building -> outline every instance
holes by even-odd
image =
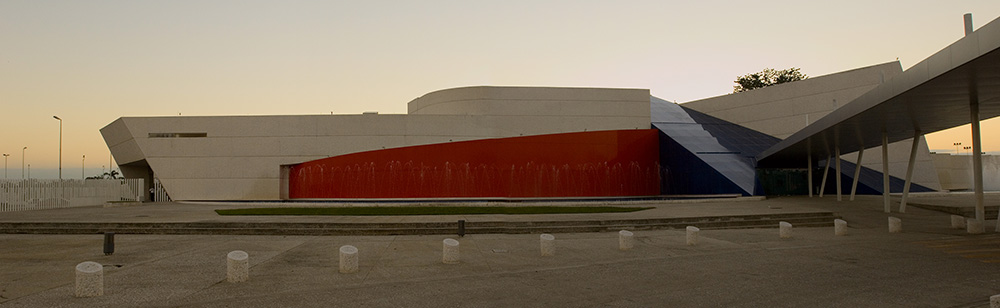
[[[311,198],[502,198],[595,197],[722,194],[763,195],[752,157],[778,141],[780,133],[756,131],[712,116],[725,113],[707,108],[719,101],[787,92],[784,88],[798,88],[793,83],[679,105],[652,97],[646,89],[549,88],[545,87],[467,87],[432,92],[409,102],[406,115],[369,114],[349,115],[166,117],[124,117],[101,130],[125,176],[159,181],[173,200],[263,200]],[[884,65],[801,81],[813,91],[826,94],[833,87],[853,86],[834,82],[814,84],[830,79],[853,81],[876,78]],[[735,139],[721,134],[719,129],[750,134],[756,146],[749,150]],[[805,98],[784,100],[802,106],[823,105],[823,100]],[[749,119],[767,109],[739,112]],[[644,160],[614,160],[628,154]],[[623,175],[636,165],[642,170],[630,176]],[[761,99],[740,99],[742,103],[757,104]],[[609,153],[606,157],[587,159],[595,153]],[[631,138],[629,148],[616,142]],[[337,171],[336,180],[321,175]],[[893,161],[905,160],[905,151]]]
[[[124,117],[100,130],[125,177],[159,181],[174,200],[238,200],[411,198],[467,198],[480,199],[608,197],[613,198],[715,194],[736,195],[810,194],[830,183],[838,192],[877,193],[942,190],[942,182],[922,134],[969,123],[970,118],[986,119],[1000,115],[1000,74],[1000,22],[993,21],[904,72],[896,61],[745,92],[678,104],[651,97],[647,89],[626,89],[477,86],[433,91],[408,103],[408,114],[172,117]],[[863,155],[866,148],[884,147],[886,155]]]

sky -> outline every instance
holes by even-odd
[[[9,154],[9,177],[20,178],[22,161],[31,165],[33,178],[56,178],[59,158],[59,117],[63,119],[62,159],[64,179],[99,174],[111,156],[98,130],[121,116],[304,114],[406,113],[406,102],[435,90],[474,85],[529,86],[614,87],[650,89],[652,95],[679,103],[731,93],[735,77],[767,68],[797,68],[812,77],[898,60],[904,70],[964,36],[962,14],[973,13],[975,29],[1000,16],[1000,1],[961,0],[951,1],[662,1],[252,1],[31,1],[1,0],[0,5],[0,152]],[[972,145],[968,126],[926,136],[932,151],[955,151],[954,142]],[[984,151],[1000,152],[1000,122],[983,121]]]

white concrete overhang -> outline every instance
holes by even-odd
[[[996,19],[987,24],[861,96],[797,132],[757,156],[759,167],[799,168],[807,166],[807,154],[811,152],[814,160],[821,160],[834,153],[835,145],[839,145],[842,154],[882,145],[882,132],[886,132],[889,143],[913,138],[917,131],[925,134],[971,123],[970,102],[978,101],[981,120],[1000,116],[1000,19]]]

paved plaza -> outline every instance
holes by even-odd
[[[359,236],[161,235],[116,235],[116,253],[106,257],[102,252],[103,235],[0,235],[0,307],[140,307],[294,306],[431,307],[754,307],[988,307],[989,296],[1000,293],[1000,234],[992,232],[995,220],[987,221],[988,234],[970,235],[950,227],[949,214],[912,207],[905,213],[896,213],[899,202],[894,202],[892,215],[903,220],[903,233],[889,234],[880,197],[859,196],[857,201],[837,201],[833,196],[823,198],[787,197],[760,201],[704,203],[700,207],[723,213],[728,206],[739,212],[754,207],[759,211],[773,210],[820,209],[833,211],[849,222],[848,236],[834,236],[833,227],[795,228],[791,239],[779,239],[777,226],[771,229],[702,230],[699,245],[686,246],[684,230],[637,230],[634,249],[619,251],[617,232],[556,234],[556,256],[540,257],[538,234],[504,234]],[[1,221],[37,219],[47,213],[55,221],[77,214],[77,221],[114,220],[108,213],[122,212],[119,220],[146,205],[127,209],[95,208],[6,213]],[[104,264],[105,294],[94,298],[74,298],[74,266],[87,260]],[[250,253],[249,282],[226,283],[226,253],[238,249]],[[351,244],[359,248],[360,272],[350,274],[338,272],[338,247]],[[442,239],[455,238],[461,242],[461,264],[442,264]],[[152,219],[193,205],[157,204],[136,220]],[[654,213],[694,211],[699,204],[657,204]],[[964,204],[967,196],[927,197],[928,202]],[[169,217],[189,215],[188,220],[208,219],[210,215],[178,212]],[[996,205],[996,195],[988,195],[992,205]],[[307,217],[298,219],[346,219]],[[213,209],[225,206],[199,205]],[[89,212],[95,217],[79,217]]]

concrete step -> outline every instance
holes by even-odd
[[[96,223],[36,222],[0,222],[0,233],[11,234],[91,234],[109,232],[124,234],[207,234],[230,235],[411,235],[456,234],[458,226],[457,222],[399,223],[295,223],[273,222],[195,222],[173,223],[154,222]],[[828,227],[833,225],[833,220],[839,218],[831,212],[809,213],[718,216],[644,219],[612,220],[532,221],[466,221],[466,234],[507,234],[605,232],[627,229],[632,230],[680,229],[690,226],[696,226],[704,230],[721,229],[776,228],[780,221],[787,221],[797,227]]]
[[[975,207],[962,207],[946,206],[930,204],[923,204],[918,201],[912,202],[908,202],[908,206],[912,206],[929,210],[950,214],[958,215],[971,218],[975,217]],[[984,206],[985,218],[988,220],[996,220],[1000,211],[1000,207],[996,206]],[[896,207],[898,207],[897,203]]]

